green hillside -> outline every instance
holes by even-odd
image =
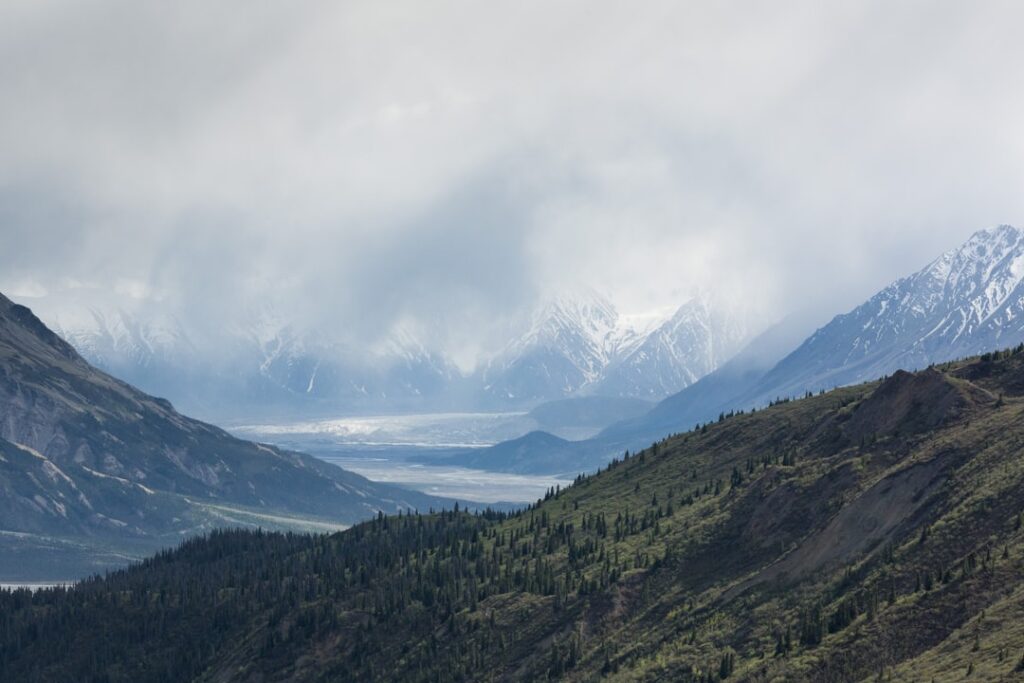
[[[1022,680],[1024,671],[1024,350],[1018,349],[771,406],[755,413],[729,416],[696,431],[671,437],[515,515],[450,513],[379,518],[333,535],[316,537],[245,531],[216,532],[130,569],[65,590],[0,593],[0,680],[38,681],[515,680],[709,681]]]

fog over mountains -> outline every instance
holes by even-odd
[[[699,295],[685,303],[670,316],[623,317],[608,300],[593,292],[582,292],[554,298],[535,314],[530,329],[507,346],[483,371],[484,389],[489,395],[510,399],[549,399],[576,393],[646,399],[658,399],[686,387],[724,362],[742,346],[747,334],[746,323],[738,316],[717,308],[707,296]]]
[[[192,535],[225,525],[303,529],[335,529],[378,513],[439,506],[443,500],[369,480],[308,455],[237,439],[220,429],[181,414],[169,404],[90,366],[71,346],[51,331],[27,308],[0,295],[0,513],[0,574],[11,576],[73,576],[145,555]]]
[[[547,401],[591,395],[666,402],[654,410],[659,428],[677,428],[732,408],[870,379],[900,368],[914,368],[1019,342],[1024,336],[1024,242],[1020,229],[1005,225],[978,232],[919,271],[898,280],[846,314],[840,315],[811,335],[804,322],[789,317],[759,338],[749,318],[701,293],[672,311],[643,316],[622,315],[604,295],[579,287],[547,297],[502,348],[485,356],[475,369],[462,369],[442,350],[432,348],[412,329],[398,328],[384,340],[363,345],[302,325],[267,304],[246,311],[246,324],[230,324],[214,335],[196,332],[160,302],[85,287],[24,300],[90,362],[154,394],[165,396],[189,411],[215,419],[318,413],[525,409]]]
[[[701,683],[1024,680],[1024,230],[1024,179],[1022,2],[483,2],[406,0],[165,2],[0,0],[0,683],[530,682]]]
[[[1024,232],[1014,226],[1002,225],[974,233],[965,243],[944,253],[919,271],[899,279],[847,313],[838,315],[818,330],[799,334],[808,324],[801,318],[788,318],[752,340],[748,346],[714,371],[654,406],[647,414],[609,425],[599,436],[583,441],[556,440],[534,433],[455,460],[472,466],[519,472],[572,472],[592,469],[623,449],[642,447],[668,434],[688,430],[723,413],[765,406],[772,401],[875,379],[895,371],[921,369],[929,365],[1024,343]]]
[[[603,396],[657,400],[688,386],[730,358],[748,338],[748,320],[702,294],[684,302],[676,311],[642,316],[622,316],[606,297],[581,287],[543,300],[525,325],[498,352],[487,355],[476,369],[463,370],[442,350],[431,349],[413,330],[399,328],[381,342],[361,345],[302,325],[266,304],[247,313],[244,324],[231,324],[213,334],[196,332],[160,302],[86,288],[25,299],[48,324],[94,364],[200,415],[224,419],[263,414],[345,411],[395,411],[526,408],[542,402],[576,396]]]
[[[782,396],[865,381],[900,368],[911,369],[922,368],[933,363],[1014,345],[1024,340],[1024,232],[1014,226],[1002,225],[976,232],[965,244],[946,252],[917,273],[899,279],[847,314],[841,315],[816,332],[766,376],[755,390],[765,395],[775,392]]]
[[[807,328],[807,322],[789,318],[762,334],[727,363],[692,386],[664,400],[646,419],[669,431],[689,422],[707,420],[721,411],[766,404],[772,400],[874,379],[899,369],[915,370],[933,364],[1015,345],[1024,340],[1024,231],[1006,224],[975,232],[965,243],[945,252],[919,271],[895,281],[846,314],[838,315],[820,328],[795,338],[793,334]]]

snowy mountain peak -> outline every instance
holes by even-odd
[[[356,344],[342,331],[313,327],[270,300],[253,301],[214,329],[186,330],[168,308],[150,301],[122,301],[98,291],[34,301],[31,305],[88,359],[139,387],[168,397],[198,414],[218,416],[224,405],[241,412],[267,406],[389,410],[431,408],[456,402],[472,407],[507,407],[580,394],[659,398],[680,389],[711,370],[728,357],[737,326],[728,327],[707,298],[698,296],[677,309],[622,316],[608,298],[587,287],[563,288],[539,304],[522,329],[492,360],[470,375],[460,370],[452,359],[425,341],[438,336],[420,319],[397,320],[381,338]]]
[[[767,380],[771,390],[779,395],[798,394],[806,390],[857,382],[887,374],[898,368],[917,369],[933,363],[1018,344],[1024,340],[1024,233],[1011,225],[1002,225],[974,233],[965,243],[945,253],[917,273],[897,280],[849,313],[835,317],[774,369]]]
[[[618,312],[609,300],[588,288],[560,292],[542,302],[537,308],[526,331],[512,340],[483,370],[484,393],[504,400],[530,400],[568,395],[598,379],[610,360],[619,320]]]
[[[969,246],[976,243],[989,243],[993,241],[1000,241],[1007,240],[1018,241],[1024,236],[1024,232],[1012,225],[1008,224],[1001,224],[999,225],[982,229],[974,233],[964,246]]]
[[[577,393],[650,398],[660,398],[679,390],[711,371],[735,353],[746,336],[746,327],[731,316],[719,315],[708,297],[699,294],[675,310],[628,316],[620,315],[608,300],[590,292],[571,292],[549,301],[538,308],[529,331],[510,343],[500,355],[491,361],[485,372],[485,388],[490,394],[506,399],[530,400],[563,396]]]
[[[512,342],[512,346],[523,347],[538,344],[560,347],[567,341],[566,336],[582,335],[584,342],[596,350],[605,348],[607,337],[618,327],[619,315],[613,304],[606,298],[589,288],[562,292],[546,300],[533,315],[530,330],[520,338]]]
[[[1010,225],[1001,225],[976,232],[962,245],[946,252],[922,271],[934,277],[955,282],[964,274],[971,275],[979,271],[978,266],[988,276],[1008,258],[1019,256],[1024,238],[1024,232]]]
[[[1012,226],[1001,225],[994,228],[978,231],[964,244],[945,253],[918,273],[898,281],[877,296],[880,306],[904,302],[892,300],[897,295],[902,295],[910,305],[909,312],[916,318],[942,314],[943,319],[937,323],[937,330],[948,327],[947,323],[956,322],[958,327],[953,338],[970,333],[975,326],[980,325],[1009,305],[1014,306],[1012,299],[1024,280],[1024,233]]]
[[[747,326],[742,318],[716,306],[707,295],[699,294],[683,304],[668,318],[620,349],[601,384],[594,389],[595,393],[655,399],[659,399],[683,389],[714,370],[734,355],[747,339]]]
[[[148,367],[162,358],[174,355],[180,357],[192,351],[193,345],[189,335],[177,317],[156,302],[145,303],[94,288],[79,288],[63,298],[47,296],[25,298],[26,303],[42,317],[56,333],[73,345],[84,356],[109,367],[130,364]]]

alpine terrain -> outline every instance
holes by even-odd
[[[147,391],[170,397],[189,411],[216,419],[307,414],[309,410],[365,409],[421,407],[425,400],[443,403],[447,394],[459,391],[460,372],[447,358],[426,348],[410,330],[399,328],[375,345],[355,346],[326,331],[299,326],[269,301],[244,308],[243,323],[228,324],[213,334],[186,325],[163,303],[93,288],[81,288],[29,299],[40,317],[92,364]]]
[[[941,255],[920,271],[896,281],[847,314],[839,315],[802,341],[794,336],[807,328],[807,321],[791,317],[761,334],[729,360],[688,387],[656,404],[648,413],[612,424],[594,438],[579,442],[559,442],[553,450],[546,441],[532,436],[536,449],[520,443],[514,463],[508,465],[503,457],[488,458],[485,450],[452,460],[471,462],[476,466],[522,472],[567,472],[590,471],[624,449],[637,449],[664,435],[687,430],[736,410],[764,406],[771,402],[886,375],[900,369],[911,370],[1024,342],[1024,231],[1005,225],[976,232],[966,243]],[[508,449],[500,443],[492,451],[499,456]]]
[[[910,369],[1020,343],[1024,338],[1024,232],[1012,226],[1003,225],[975,233],[964,245],[946,252],[919,272],[896,281],[847,314],[840,315],[810,337],[766,375],[751,392],[756,399],[772,395],[786,396],[854,383],[892,372],[899,368]]]
[[[0,296],[0,577],[70,578],[139,557],[216,527],[237,525],[310,530],[337,528],[386,512],[438,506],[444,501],[395,487],[378,484],[307,455],[240,440],[218,428],[181,415],[166,400],[152,397],[90,366],[70,345],[47,328],[29,309]]]
[[[620,315],[610,301],[591,291],[556,298],[536,312],[530,329],[508,345],[483,371],[484,390],[490,395],[507,399],[534,400],[579,394],[646,399],[660,399],[685,387],[712,371],[738,351],[747,337],[747,328],[740,316],[720,310],[708,297],[700,295],[683,304],[675,313],[665,318],[646,318],[639,320]]]

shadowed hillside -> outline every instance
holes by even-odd
[[[27,308],[0,298],[0,579],[72,579],[111,565],[122,565],[193,535],[226,525],[311,530],[337,529],[385,511],[439,506],[443,501],[411,491],[375,483],[310,456],[238,439],[216,427],[181,415],[167,401],[146,394],[92,367]]]
[[[1024,666],[1024,348],[778,404],[668,439],[555,493],[522,513],[473,515],[462,512],[380,518],[338,534],[314,537],[223,531],[124,571],[65,590],[0,594],[0,678],[5,680],[208,681],[342,680],[570,680],[717,681],[1020,680]]]

